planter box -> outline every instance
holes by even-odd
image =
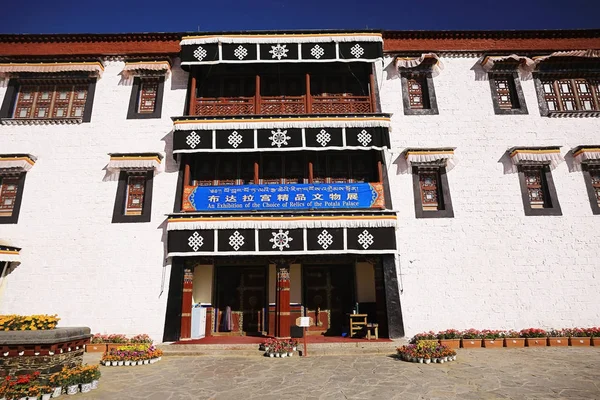
[[[592,346],[600,346],[600,337],[593,337],[592,336],[591,341]]]
[[[106,344],[107,348],[106,351],[109,352],[114,349],[116,350],[119,347],[128,345],[125,343],[108,343]]]
[[[504,342],[505,347],[510,348],[520,348],[525,346],[525,339],[523,338],[506,338],[505,337]]]
[[[544,338],[526,338],[526,346],[529,347],[546,347],[547,345],[547,338],[543,337]]]
[[[569,345],[572,346],[578,347],[589,346],[591,345],[591,338],[589,337],[572,337],[570,338],[569,339]]]
[[[107,351],[107,344],[105,343],[98,343],[94,344],[87,344],[85,347],[85,351],[89,353],[101,352],[103,353]]]
[[[481,348],[482,346],[482,339],[461,339],[461,347],[464,348]]]
[[[460,339],[440,339],[439,342],[442,345],[444,345],[452,349],[456,349],[460,348]]]
[[[568,346],[568,338],[566,337],[549,337],[548,340],[548,345],[552,347],[565,346],[565,347]]]
[[[504,345],[504,340],[500,338],[501,339],[483,339],[483,344],[485,348],[502,348]]]

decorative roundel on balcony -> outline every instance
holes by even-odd
[[[248,35],[241,34],[216,36],[210,35],[186,36],[181,42],[181,66],[226,63],[244,63],[321,62],[373,62],[383,58],[382,39],[381,33],[369,32],[347,32],[339,33],[252,34]]]

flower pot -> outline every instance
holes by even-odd
[[[297,351],[297,347],[295,345],[292,349],[294,352]]]
[[[91,382],[89,383],[82,383],[81,386],[81,392],[83,393],[87,393],[91,391],[92,390],[92,386]]]
[[[430,364],[431,360],[432,359],[426,359],[424,360],[425,364]]]
[[[124,365],[124,361],[118,361],[118,365],[117,363],[118,366],[123,366]]]
[[[39,396],[27,396],[27,398],[26,396],[27,400],[39,400]]]
[[[109,352],[114,349],[116,350],[119,347],[126,345],[127,344],[119,343],[109,343],[108,342],[106,351]]]
[[[281,357],[287,357],[287,353],[281,353]]]
[[[526,338],[526,346],[529,347],[543,347],[547,346],[547,338]]]
[[[439,343],[453,349],[457,349],[460,348],[460,339],[441,339],[440,338]]]
[[[600,337],[592,337],[591,340],[591,345],[594,346],[600,346]]]
[[[91,389],[93,390],[97,389],[99,384],[99,380],[93,380],[91,384]]]
[[[461,343],[463,348],[481,348],[482,346],[482,339],[461,339]]]
[[[418,362],[421,363],[425,362],[424,361],[424,359],[422,358],[418,358]]]
[[[275,356],[274,353],[269,353],[269,357],[272,358],[276,357]]]
[[[483,339],[483,346],[486,348],[501,348],[504,346],[504,342],[503,339]]]
[[[548,340],[548,345],[552,347],[564,346],[568,346],[568,338],[566,337],[549,337]]]
[[[591,338],[589,337],[571,337],[570,336],[569,341],[570,346],[574,346],[578,347],[589,346],[591,345]]]
[[[85,347],[85,351],[88,352],[101,352],[103,353],[107,351],[107,344],[105,343],[99,343],[95,344],[86,344]]]
[[[124,363],[125,366],[129,366],[131,362],[130,360],[125,360]]]
[[[143,360],[144,365],[145,365],[149,364],[149,360]]]
[[[448,357],[443,357],[443,361],[446,362],[448,361]]]
[[[46,393],[48,394],[44,394],[41,396],[41,400],[50,400],[52,395],[51,393]]]
[[[288,357],[292,357],[293,356],[293,352],[289,352],[287,353]]]
[[[79,385],[77,384],[75,385],[73,385],[67,386],[67,392],[66,390],[67,395],[74,395],[78,393],[79,391]]]
[[[61,396],[62,392],[62,387],[54,387],[53,389],[52,398],[56,398],[60,396]]]
[[[525,345],[525,339],[523,338],[506,338],[505,337],[504,342],[505,347],[510,348],[515,348],[524,347]]]

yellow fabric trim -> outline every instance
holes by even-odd
[[[160,163],[161,161],[159,157],[151,157],[147,156],[139,157],[132,156],[118,157],[111,156],[110,160],[155,160]]]
[[[5,161],[10,161],[23,160],[27,162],[33,166],[36,163],[31,158],[27,157],[4,157],[0,156],[0,162]]]
[[[252,120],[246,119],[208,120],[184,120],[174,121],[175,125],[179,124],[196,123],[218,123],[216,124],[225,123],[262,123],[266,121],[279,122],[287,122],[310,121],[386,121],[390,122],[390,118],[383,117],[363,118],[359,118],[332,117],[328,118],[275,118],[269,119],[265,118]]]
[[[126,62],[126,65],[130,65],[145,64],[168,64],[170,67],[170,63],[167,61],[140,61],[138,62]]]
[[[172,218],[168,220],[169,223],[178,222],[213,221],[211,222],[220,221],[248,221],[252,220],[267,221],[287,221],[310,220],[354,220],[396,220],[398,216],[392,215],[390,216],[321,216],[285,217],[241,217],[208,217],[186,218]]]
[[[322,34],[288,34],[270,35],[266,34],[248,35],[214,35],[206,36],[202,35],[194,36],[186,36],[182,37],[182,40],[191,39],[199,39],[218,38],[222,37],[243,38],[258,38],[263,37],[270,38],[281,37],[285,38],[296,37],[321,37],[356,36],[377,36],[382,37],[382,34],[378,33],[332,33],[328,34],[324,33]]]
[[[600,148],[585,148],[578,150],[575,154],[574,152],[574,156],[578,156],[580,154],[587,152],[600,152]]]
[[[0,250],[0,254],[4,254],[19,255],[19,251],[11,250]]]
[[[512,157],[517,154],[520,153],[541,154],[549,154],[560,153],[560,149],[554,149],[556,150],[550,149],[518,149],[513,151],[510,155],[510,157]]]
[[[405,157],[406,158],[408,158],[409,155],[416,155],[433,154],[431,155],[440,154],[449,154],[453,155],[454,153],[454,151],[453,150],[441,151],[428,151],[425,150],[421,151],[412,151],[406,152]]]
[[[78,62],[76,63],[64,62],[62,63],[0,63],[0,67],[5,66],[57,66],[86,65],[95,65],[99,66],[104,72],[104,66],[99,62]]]

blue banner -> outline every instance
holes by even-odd
[[[341,183],[337,184],[281,184],[230,186],[203,186],[186,188],[187,199],[184,203],[184,210],[188,211],[227,210],[273,210],[306,209],[384,208],[384,200],[382,184],[377,183]]]

